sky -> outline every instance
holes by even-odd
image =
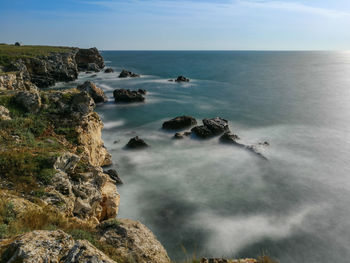
[[[67,46],[90,47],[94,46],[103,50],[350,50],[350,0],[190,0],[51,0],[0,0],[0,43],[13,43],[18,41],[24,44],[57,45]]]

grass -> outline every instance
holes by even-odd
[[[4,44],[0,44],[0,65],[5,66],[5,67],[10,65],[13,61],[15,61],[19,59],[32,58],[43,56],[47,56],[51,53],[67,53],[73,48],[66,47],[44,46],[33,46],[29,45],[21,46],[10,45]]]

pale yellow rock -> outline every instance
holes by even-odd
[[[102,193],[102,200],[101,205],[102,209],[100,219],[100,221],[105,220],[116,217],[118,213],[118,211],[120,200],[120,196],[117,191],[116,185],[114,181],[110,179],[108,175],[104,175],[109,178],[107,180],[103,186],[101,191]]]

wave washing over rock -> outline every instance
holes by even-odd
[[[99,116],[95,111],[96,103],[103,103],[107,101],[105,94],[93,82],[86,82],[76,88],[46,89],[59,81],[71,81],[77,79],[79,71],[87,71],[100,72],[104,67],[104,60],[95,47],[90,49],[20,46],[26,56],[19,57],[15,53],[0,69],[0,124],[1,128],[0,167],[1,180],[0,201],[0,242],[1,262],[43,263],[48,262],[114,262],[165,263],[170,261],[165,249],[148,228],[139,222],[128,219],[121,219],[117,217],[120,204],[120,198],[113,175],[119,175],[113,170],[104,173],[103,167],[112,165],[111,155],[107,150],[101,137],[103,124]],[[228,262],[223,259],[202,259],[202,262]],[[122,123],[110,123],[108,128],[118,128]],[[258,262],[251,258],[239,262]],[[145,95],[146,91],[139,89],[139,93]],[[12,46],[8,46],[11,55]]]

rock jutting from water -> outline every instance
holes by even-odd
[[[179,116],[172,119],[164,122],[162,126],[163,129],[170,130],[184,129],[192,126],[197,124],[197,123],[196,119],[190,116],[185,116]]]
[[[219,117],[215,117],[217,118],[207,119],[202,119],[203,125],[194,127],[191,130],[197,137],[202,138],[208,138],[216,136],[221,134],[227,131],[229,131],[228,121]]]
[[[111,180],[112,178],[116,183],[118,185],[123,184],[123,183],[118,173],[115,169],[109,169],[103,172],[107,174],[110,176]]]
[[[176,80],[174,81],[177,82],[189,82],[190,80],[190,79],[183,76],[178,76]]]
[[[124,70],[123,69],[119,75],[119,78],[135,77],[140,77],[140,75],[132,72],[130,71]]]
[[[95,103],[99,103],[108,101],[108,100],[102,89],[97,87],[93,82],[89,81],[85,81],[84,83],[77,86],[77,89],[81,91],[85,91],[86,92],[91,96]]]
[[[126,144],[126,148],[131,149],[141,149],[145,148],[149,146],[145,141],[137,136],[135,137],[130,139],[128,143]]]
[[[110,68],[106,68],[104,72],[105,73],[112,73],[115,71],[113,69],[109,67]]]
[[[114,90],[113,95],[116,103],[123,102],[129,102],[127,103],[134,102],[143,102],[145,99],[143,95],[143,94],[138,91],[134,91],[127,89],[116,89],[118,90]],[[145,93],[144,91],[143,93]]]

